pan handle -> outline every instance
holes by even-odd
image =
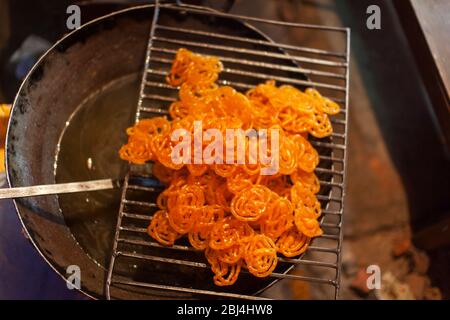
[[[106,190],[110,189],[119,188],[120,184],[117,180],[109,179],[102,179],[98,180],[93,180],[89,181],[65,183],[57,184],[43,185],[39,185],[27,187],[21,187],[0,189],[0,199],[10,199],[37,196],[57,194],[72,193],[91,191]]]
[[[0,188],[0,199],[10,199],[37,196],[56,194],[71,193],[90,191],[106,190],[121,187],[117,180],[109,179],[102,179],[100,180],[95,180],[79,182],[45,185],[39,185],[27,187],[7,188]],[[0,104],[0,116],[7,119],[9,115],[10,105]],[[4,175],[3,168],[0,166],[0,187],[3,183],[2,178]],[[3,123],[0,123],[0,135],[6,134],[6,128],[2,128]],[[4,153],[3,143],[0,144],[0,152]],[[0,136],[0,142],[3,142],[3,136]],[[4,158],[2,154],[0,158]]]

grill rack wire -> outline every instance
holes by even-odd
[[[164,250],[182,254],[175,258],[154,254],[142,254],[142,248],[156,248],[162,250],[162,246],[149,237],[135,237],[131,235],[146,235],[146,228],[126,221],[140,221],[147,224],[156,208],[155,201],[134,200],[129,194],[137,191],[155,195],[162,190],[160,185],[145,183],[145,170],[131,167],[124,181],[119,211],[105,287],[106,298],[111,300],[111,288],[115,286],[135,291],[139,288],[191,295],[196,297],[246,299],[253,300],[266,299],[261,293],[281,278],[333,287],[332,297],[337,300],[339,292],[342,241],[343,234],[342,229],[346,176],[347,125],[349,96],[350,29],[270,20],[219,12],[204,7],[182,4],[180,0],[175,3],[162,3],[155,1],[136,113],[136,122],[145,117],[167,115],[167,105],[176,99],[176,89],[166,84],[165,79],[177,47],[185,47],[197,52],[216,55],[223,62],[224,67],[219,84],[232,86],[239,90],[245,90],[271,78],[282,84],[319,88],[327,96],[340,104],[341,112],[331,119],[334,129],[333,135],[325,141],[312,140],[312,144],[319,150],[321,161],[315,172],[319,176],[322,192],[317,196],[322,205],[321,225],[325,235],[313,240],[306,253],[297,258],[278,258],[289,267],[281,272],[275,272],[268,277],[273,280],[264,288],[253,294],[244,294],[226,291],[219,287],[203,289],[190,285],[173,285],[165,283],[152,283],[141,279],[135,280],[130,273],[118,273],[118,260],[123,259],[145,263],[162,263],[191,268],[210,268],[205,261],[191,261],[183,257],[183,253],[195,250],[188,245],[175,245]],[[173,13],[203,17],[214,17],[237,20],[247,26],[251,23],[307,31],[332,32],[343,36],[345,43],[344,52],[338,52],[275,42],[269,38],[259,39],[211,32],[207,30],[182,28],[163,24],[159,18],[163,14]],[[310,268],[312,275],[304,275],[304,272],[289,272],[294,266]],[[233,42],[235,46],[223,45],[224,41]],[[229,54],[239,54],[239,59]]]

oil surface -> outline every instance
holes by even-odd
[[[55,178],[57,183],[109,178],[120,179],[125,175],[126,163],[119,158],[118,153],[119,148],[126,140],[125,129],[133,123],[139,88],[139,75],[131,75],[113,81],[86,99],[75,111],[67,122],[65,130],[61,134],[59,146],[55,159]],[[88,255],[104,268],[109,262],[109,258],[120,200],[120,189],[111,190],[59,195],[60,208],[68,226],[76,239]]]

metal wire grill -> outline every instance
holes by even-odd
[[[170,297],[263,299],[262,292],[280,279],[285,279],[332,287],[334,299],[339,291],[346,156],[348,103],[350,30],[346,28],[339,28],[284,22],[226,14],[200,7],[177,4],[160,4],[156,2],[154,10],[135,121],[153,116],[166,115],[169,104],[177,99],[177,89],[167,85],[165,79],[177,49],[183,47],[199,53],[217,56],[225,64],[219,83],[244,91],[271,78],[279,84],[290,84],[301,88],[314,87],[341,105],[341,112],[332,119],[334,133],[330,138],[311,141],[320,154],[320,163],[316,171],[321,183],[321,190],[318,196],[323,208],[321,222],[325,235],[314,239],[306,253],[295,259],[279,258],[279,267],[265,280],[255,279],[261,283],[257,286],[251,276],[243,271],[244,284],[237,288],[223,288],[205,284],[205,279],[195,275],[209,272],[209,264],[187,242],[168,247],[161,246],[146,234],[146,227],[157,208],[154,200],[163,187],[150,175],[151,167],[132,167],[124,182],[121,202],[105,290],[107,299],[111,298],[112,287]],[[257,24],[260,28],[275,26],[293,30],[336,33],[344,37],[345,49],[341,52],[337,52],[274,42],[246,23]],[[207,24],[229,20],[254,31],[245,33],[209,32]],[[168,18],[175,16],[179,19],[193,19],[200,22],[188,29],[182,28]],[[212,282],[212,274],[206,281]]]

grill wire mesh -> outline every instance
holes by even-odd
[[[124,181],[121,202],[105,288],[106,298],[111,299],[114,288],[143,292],[159,297],[265,299],[263,291],[281,279],[331,288],[333,298],[337,298],[339,291],[346,156],[348,101],[350,29],[283,22],[226,14],[201,7],[176,4],[160,4],[156,2],[154,9],[135,120],[168,114],[167,110],[170,103],[177,99],[177,88],[173,88],[166,83],[165,79],[177,49],[183,47],[198,53],[218,56],[225,66],[218,83],[244,91],[257,84],[270,79],[276,80],[278,84],[290,84],[299,88],[314,87],[341,105],[341,112],[332,118],[334,132],[331,137],[318,140],[312,139],[312,143],[320,154],[320,163],[315,172],[320,179],[321,190],[318,196],[322,206],[321,225],[325,235],[314,239],[306,252],[298,258],[279,258],[279,267],[266,279],[257,279],[242,271],[243,283],[232,288],[215,287],[212,283],[212,274],[202,253],[198,253],[185,241],[170,247],[163,247],[145,233],[153,212],[157,211],[156,198],[162,187],[151,175],[151,166],[132,166]],[[342,36],[346,45],[342,53],[275,42],[257,32],[240,35],[210,32],[206,26],[211,23],[217,23],[214,19],[229,20],[253,29],[248,23],[257,25],[260,30],[275,27],[297,32],[329,32]],[[191,28],[181,28],[163,17],[176,15],[180,19],[193,19],[201,22]]]

